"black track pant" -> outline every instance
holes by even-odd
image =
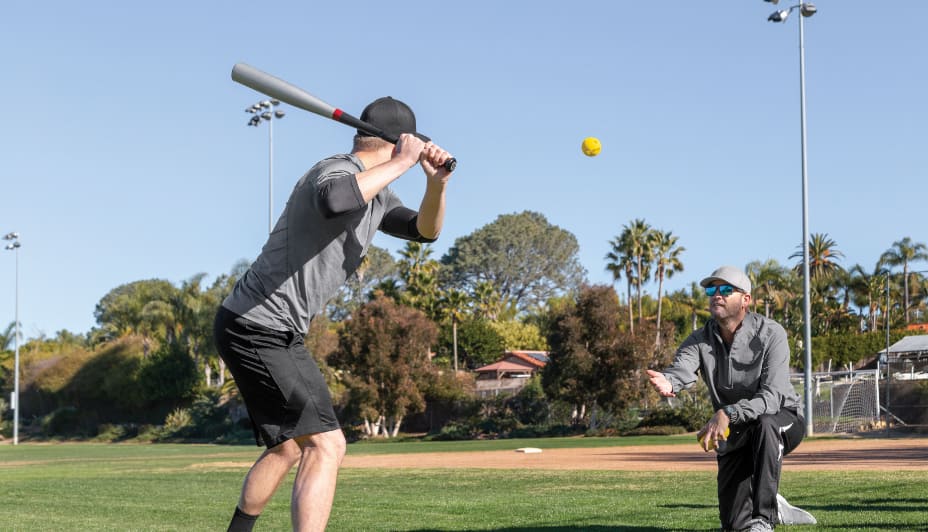
[[[718,454],[718,496],[721,525],[723,529],[740,529],[748,527],[750,519],[763,518],[773,525],[777,518],[777,505],[776,498],[781,472],[782,458],[798,446],[805,434],[805,423],[794,410],[782,409],[776,414],[760,416],[756,421],[734,427],[726,445],[726,451]]]

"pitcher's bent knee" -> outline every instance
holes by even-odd
[[[343,433],[340,428],[331,431],[303,436],[296,438],[295,439],[304,452],[309,450],[317,455],[317,459],[331,461],[336,465],[340,465],[346,453],[346,441]]]

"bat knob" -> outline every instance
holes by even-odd
[[[450,158],[445,162],[443,166],[448,172],[452,172],[455,170],[457,163],[456,158]]]

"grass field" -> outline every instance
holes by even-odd
[[[335,531],[393,530],[418,531],[463,530],[530,531],[603,531],[712,530],[717,528],[714,473],[452,469],[344,469],[341,474],[329,529]],[[87,444],[29,445],[0,446],[0,530],[33,531],[56,530],[225,530],[246,469],[240,464],[253,462],[261,450],[252,446]],[[828,472],[785,472],[780,489],[794,503],[816,514],[818,527],[790,527],[786,530],[928,530],[928,475],[924,472],[880,472],[832,471]],[[349,454],[486,450],[536,445],[538,440],[507,440],[503,448],[499,442],[423,442],[359,444],[349,445]],[[289,485],[280,490],[258,522],[255,530],[289,530]],[[594,446],[655,443],[691,443],[689,438],[649,437],[645,438],[544,440],[545,447]]]

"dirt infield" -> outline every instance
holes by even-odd
[[[415,453],[407,454],[346,456],[342,467],[349,468],[465,468],[586,470],[669,471],[684,470],[689,471],[716,470],[715,453],[703,453],[694,441],[693,446],[677,445],[636,446],[580,449],[544,449],[539,453],[508,451],[442,453]],[[928,471],[928,438],[894,438],[878,439],[840,438],[806,440],[784,460],[784,471],[835,470],[889,470]]]

